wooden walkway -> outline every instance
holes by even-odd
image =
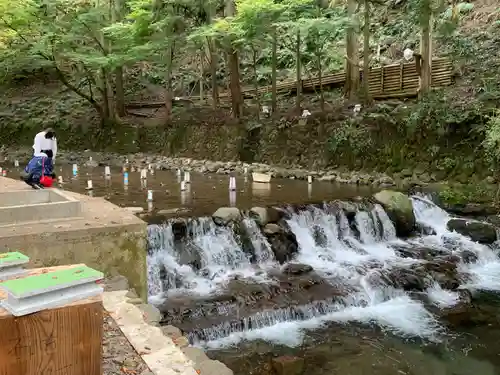
[[[409,63],[393,64],[380,67],[371,68],[369,78],[370,93],[374,99],[385,99],[399,97],[409,97],[417,95],[419,84],[419,78],[414,61]],[[435,58],[432,63],[432,87],[444,87],[452,84],[452,73],[453,69],[451,61],[445,58]],[[345,80],[345,72],[339,72],[322,76],[321,83],[324,89],[343,87]],[[297,84],[294,80],[280,82],[276,84],[278,94],[292,94],[296,92]],[[320,88],[320,82],[319,78],[308,78],[302,80],[302,86],[303,92],[318,92]],[[128,108],[156,108],[164,106],[164,102],[150,102],[146,103],[132,102],[127,105]],[[251,99],[255,97],[256,92],[254,88],[245,88],[241,91],[245,99]],[[272,93],[272,86],[268,85],[258,89],[259,96]],[[179,98],[180,101],[196,101],[200,99],[198,95],[189,97]],[[230,93],[226,91],[219,94],[220,99],[226,102],[230,97]],[[363,79],[363,72],[360,68],[360,78]]]

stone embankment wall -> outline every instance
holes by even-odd
[[[122,167],[128,159],[130,166],[145,167],[151,164],[153,168],[168,170],[182,169],[188,171],[207,173],[228,174],[250,172],[268,173],[276,178],[307,179],[310,175],[316,180],[347,184],[370,185],[383,188],[392,187],[399,187],[403,188],[415,185],[423,185],[435,182],[440,182],[439,176],[424,170],[414,169],[407,169],[400,172],[391,174],[368,171],[350,171],[346,168],[306,169],[291,165],[284,166],[259,163],[246,163],[239,161],[216,161],[203,159],[181,158],[168,157],[159,155],[151,155],[140,153],[123,155],[110,153],[88,152],[67,152],[61,151],[57,161],[58,165],[77,164],[81,166],[95,167],[108,165],[112,167]],[[4,165],[12,164],[14,160],[28,161],[32,151],[23,149],[10,152],[4,156],[9,160]],[[92,161],[88,160],[92,156]]]

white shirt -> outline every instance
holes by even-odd
[[[46,131],[42,131],[35,135],[33,148],[34,150],[34,156],[44,156],[40,154],[42,150],[52,150],[53,156],[53,160],[55,161],[57,150],[57,141],[55,137],[53,139],[49,139],[45,138]]]

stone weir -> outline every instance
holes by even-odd
[[[486,247],[497,240],[496,229],[488,224],[456,218],[445,218],[444,229],[451,236],[436,245],[436,232],[441,226],[434,227],[421,218],[423,209],[446,213],[424,198],[410,197],[398,192],[382,191],[372,197],[293,207],[255,207],[245,212],[233,207],[220,208],[211,217],[171,220],[164,225],[149,225],[148,267],[150,297],[163,314],[162,323],[179,327],[193,343],[205,343],[239,333],[267,327],[286,321],[301,321],[338,313],[350,308],[367,308],[405,296],[423,305],[432,316],[453,316],[471,302],[466,286],[475,277],[469,273],[468,265],[475,264],[481,255],[476,248],[468,249],[464,241]],[[461,233],[460,241],[451,235],[451,230]]]

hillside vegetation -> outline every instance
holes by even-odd
[[[412,171],[429,174],[432,180],[480,181],[493,174],[499,160],[500,120],[497,109],[500,98],[500,11],[493,1],[450,2],[435,0],[233,0],[95,1],[57,0],[49,3],[36,0],[0,0],[0,74],[3,95],[0,99],[1,142],[6,145],[30,143],[35,129],[51,125],[66,134],[61,139],[65,147],[158,152],[204,158],[236,158],[280,164],[325,168],[373,169],[402,174]],[[357,70],[406,61],[404,50],[414,51],[410,60],[418,64],[421,75],[418,99],[374,102]],[[335,89],[319,86],[315,93],[304,93],[299,86],[291,93],[282,93],[274,89],[281,81],[321,77],[346,68],[346,86]],[[434,57],[445,57],[453,60],[455,84],[443,89],[431,89],[429,62]],[[352,105],[363,104],[363,110],[357,117],[352,114]],[[313,114],[304,121],[299,117],[306,108]],[[257,92],[263,85],[271,85],[269,92]],[[243,96],[241,91],[254,92],[251,98]]]

